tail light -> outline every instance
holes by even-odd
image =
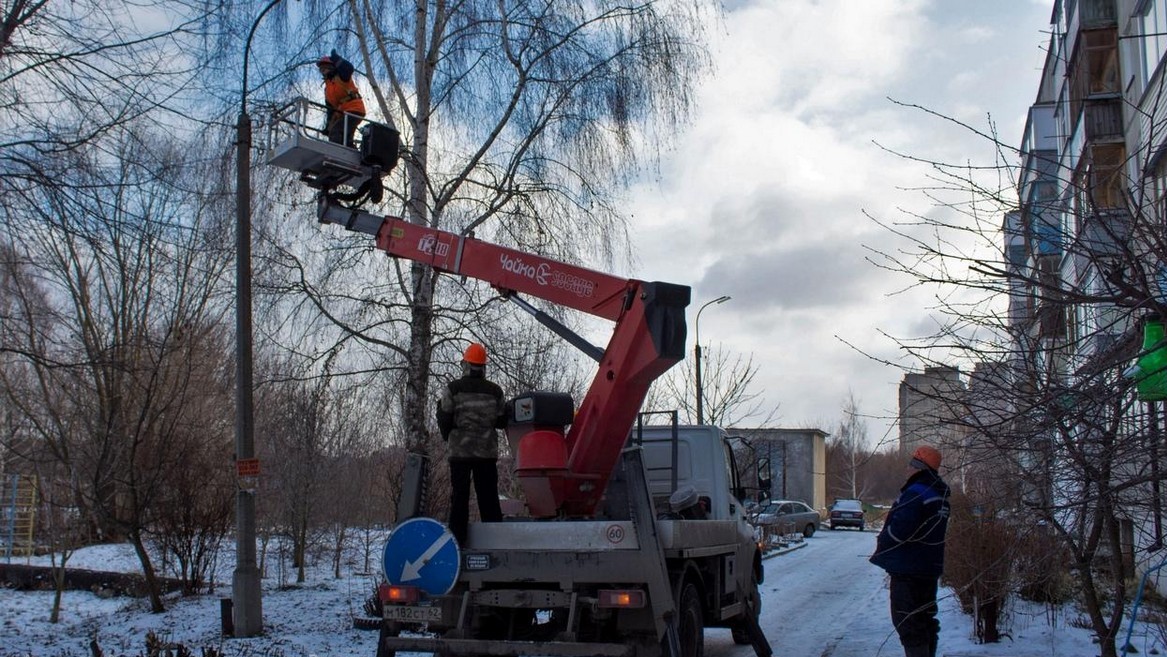
[[[394,585],[383,583],[378,588],[379,597],[383,603],[408,604],[416,603],[420,597],[420,589],[414,586]]]
[[[600,590],[598,593],[598,607],[603,608],[644,608],[646,601],[644,590],[634,589],[628,590]]]

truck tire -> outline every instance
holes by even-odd
[[[704,639],[703,611],[699,591],[696,585],[688,581],[683,587],[678,606],[678,616],[677,635],[681,653],[678,657],[703,657]]]

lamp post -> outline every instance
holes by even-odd
[[[251,221],[250,152],[252,140],[252,126],[246,104],[248,88],[248,63],[252,39],[261,20],[280,0],[272,0],[260,13],[252,24],[245,44],[239,116],[236,127],[237,172],[236,211],[236,408],[235,437],[237,474],[236,529],[237,550],[232,592],[232,635],[238,637],[258,636],[262,631],[263,620],[260,574],[256,558],[256,510],[254,490],[243,484],[244,464],[249,464],[246,470],[248,476],[256,476],[258,463],[255,459],[253,409],[253,366],[251,268]]]
[[[695,344],[695,376],[696,398],[697,420],[698,425],[704,424],[701,349],[699,334],[699,323],[701,312],[707,307],[711,305],[723,303],[730,300],[730,296],[723,295],[704,304],[699,308],[694,322]]]

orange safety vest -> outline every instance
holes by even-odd
[[[353,81],[345,82],[338,75],[325,80],[325,103],[331,109],[364,116],[365,112],[365,107],[358,89]]]

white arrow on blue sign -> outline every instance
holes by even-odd
[[[458,577],[460,566],[460,554],[458,546],[452,535],[443,524],[430,518],[419,517],[407,520],[394,528],[385,545],[382,562],[385,578],[390,584],[416,586],[431,595],[444,595],[451,590]]]

